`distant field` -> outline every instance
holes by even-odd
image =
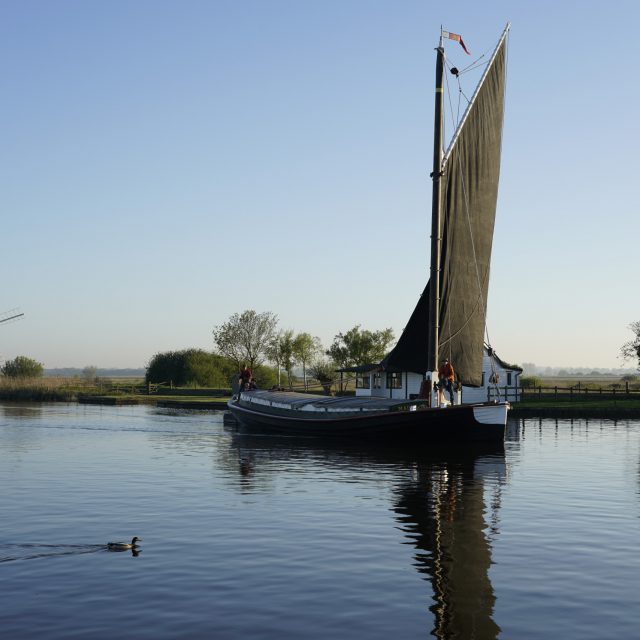
[[[532,376],[542,381],[542,387],[576,387],[576,386],[592,388],[611,388],[617,385],[624,387],[626,383],[620,376],[568,376],[564,377],[556,376]],[[636,388],[640,389],[640,375],[638,378],[629,382],[629,388]]]

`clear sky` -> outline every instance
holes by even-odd
[[[435,49],[441,27],[461,34],[473,56],[492,49],[507,21],[511,22],[503,159],[489,299],[489,337],[500,356],[509,362],[556,366],[617,367],[620,344],[632,338],[628,324],[639,319],[640,249],[638,83],[640,4],[636,0],[437,2],[426,0],[111,0],[3,0],[0,4],[0,211],[0,312],[19,307],[25,318],[0,327],[0,358],[33,357],[48,366],[143,367],[156,352],[190,347],[213,348],[211,329],[245,308],[277,313],[281,327],[318,335],[327,346],[335,334],[357,325],[373,330],[391,327],[399,336],[427,280]],[[447,54],[460,64],[467,62],[458,44],[447,42]]]

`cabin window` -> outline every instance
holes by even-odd
[[[509,372],[507,374],[507,386],[511,386],[512,384],[512,374],[513,373]]]
[[[370,389],[370,374],[357,374],[356,379],[356,389]]]
[[[373,376],[373,389],[381,389],[382,387],[381,378],[381,374],[379,373],[374,373]]]
[[[387,389],[402,389],[402,377],[401,373],[387,373]]]
[[[486,386],[486,374],[483,370],[482,375],[481,385],[482,387]]]

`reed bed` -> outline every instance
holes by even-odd
[[[41,378],[16,378],[0,376],[0,399],[7,400],[34,401],[77,401],[79,394],[97,392],[96,386],[92,383],[66,378],[45,377]]]

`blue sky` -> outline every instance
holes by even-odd
[[[328,345],[335,334],[357,324],[372,330],[392,327],[399,336],[427,279],[428,260],[434,57],[440,27],[462,34],[473,56],[492,49],[506,22],[511,22],[503,160],[490,289],[488,328],[493,347],[509,362],[557,366],[617,367],[619,346],[632,337],[627,325],[640,318],[638,240],[640,230],[637,181],[639,129],[637,122],[640,5],[633,1],[437,3],[426,0],[119,1],[18,0],[0,3],[0,116],[3,152],[0,157],[1,312],[19,307],[25,318],[0,327],[0,359],[26,355],[51,366],[142,367],[156,352],[190,347],[213,348],[211,329],[245,308],[277,313],[281,328],[310,332]],[[458,44],[449,41],[446,52],[457,65],[467,62]]]

